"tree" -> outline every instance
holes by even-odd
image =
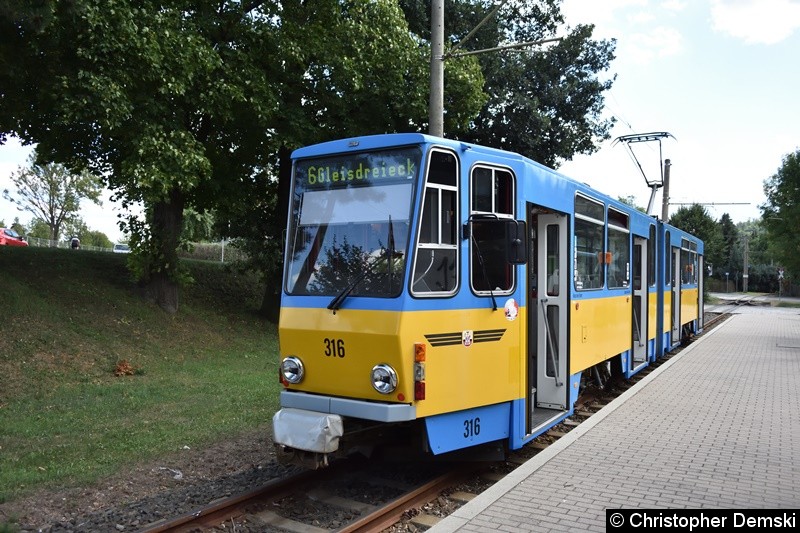
[[[34,217],[29,223],[27,229],[27,236],[45,240],[50,240],[50,228],[46,222],[38,218]]]
[[[647,212],[646,208],[638,205],[637,206],[635,196],[629,195],[625,197],[618,197],[617,199],[621,202],[643,213]]]
[[[503,44],[534,41],[555,37],[558,29],[563,33],[562,40],[545,51],[496,51],[478,55],[488,100],[465,131],[448,122],[449,107],[454,102],[446,97],[445,131],[456,138],[518,152],[548,166],[557,167],[560,161],[571,158],[578,153],[590,154],[597,150],[600,142],[608,138],[613,119],[600,119],[604,100],[602,94],[611,87],[613,80],[599,81],[597,74],[608,69],[614,56],[615,41],[592,41],[593,26],[564,27],[558,0],[510,0],[503,3],[502,8],[465,43],[464,48],[478,50],[496,47]],[[467,36],[494,6],[478,0],[453,0],[445,3],[446,33],[451,47]],[[400,0],[412,30],[426,39],[430,38],[430,0]],[[445,63],[445,74],[450,67],[449,58]]]
[[[738,225],[740,229],[738,233],[742,236],[740,245],[742,249],[742,258],[744,258],[744,248],[747,247],[748,269],[748,290],[760,292],[777,292],[777,270],[774,264],[774,259],[770,250],[766,230],[760,220],[754,219]]]
[[[800,279],[800,234],[797,229],[800,218],[800,149],[785,156],[777,172],[764,182],[764,190],[767,201],[759,207],[762,213],[762,222],[767,231],[770,250],[780,266],[784,267],[787,278]]]
[[[5,222],[0,218],[0,227],[8,227],[16,232],[20,235],[28,235],[26,229],[20,222],[18,217],[15,217],[13,222],[10,226],[6,226]]]
[[[719,226],[702,205],[696,204],[690,205],[692,206],[679,208],[669,219],[670,224],[703,240],[704,244],[704,254],[706,261],[715,264],[721,261],[723,248],[721,235]]]
[[[43,163],[37,162],[35,151],[29,158],[29,166],[25,168],[20,167],[17,172],[11,175],[11,180],[17,189],[14,195],[7,189],[3,191],[4,198],[15,204],[20,211],[27,211],[47,224],[50,230],[49,240],[54,241],[58,240],[62,225],[79,211],[81,200],[86,199],[100,205],[99,199],[102,188],[98,180],[87,172],[70,172],[65,166],[54,163]]]
[[[85,222],[81,217],[75,216],[70,219],[65,225],[65,240],[69,241],[72,236],[77,236],[80,240],[82,247],[94,246],[100,248],[111,248],[113,244],[104,232],[92,230],[87,226]]]
[[[10,32],[0,53],[5,58],[17,52],[22,64],[8,79],[8,93],[27,88],[28,93],[8,101],[0,111],[0,131],[15,133],[26,142],[36,142],[45,157],[90,170],[103,179],[123,205],[144,204],[145,222],[130,217],[122,229],[129,229],[136,253],[132,263],[147,295],[169,312],[178,311],[178,282],[186,278],[177,259],[185,206],[203,213],[253,172],[270,152],[273,118],[280,108],[271,82],[281,62],[275,37],[274,2],[191,1],[76,0],[72,2],[42,1],[39,11],[20,3],[1,13],[0,28]]]
[[[168,3],[151,0],[75,0],[71,2],[41,1],[33,5],[19,1],[0,11],[0,29],[8,33],[0,43],[0,57],[14,65],[8,73],[0,73],[1,90],[12,97],[0,101],[0,136],[11,131],[27,142],[37,142],[47,158],[91,169],[126,207],[138,202],[144,206],[144,221],[131,217],[124,224],[135,250],[132,264],[148,296],[169,312],[178,310],[178,282],[187,278],[177,259],[186,207],[200,214],[217,209],[220,224],[227,226],[229,216],[250,217],[243,205],[259,204],[248,193],[271,191],[258,182],[268,171],[284,197],[288,196],[288,155],[296,146],[345,135],[419,129],[426,115],[425,48],[409,34],[394,0],[321,0],[311,3],[301,1],[177,0]],[[476,62],[465,59],[459,86],[464,100],[453,112],[465,122],[477,110],[469,106],[481,92]],[[253,234],[255,240],[279,238],[286,212],[279,207],[267,234]]]
[[[232,195],[223,199],[221,209],[216,212],[219,232],[239,239],[236,245],[246,250],[250,267],[261,271],[265,286],[262,311],[270,320],[277,320],[281,276],[282,242],[287,216],[287,206],[291,174],[290,152],[297,147],[340,137],[390,132],[424,130],[427,126],[429,43],[420,41],[410,32],[403,14],[393,0],[367,0],[348,2],[318,2],[315,9],[309,9],[298,0],[281,3],[282,8],[277,14],[281,21],[278,37],[282,48],[282,71],[273,79],[281,102],[280,117],[273,126],[280,145],[270,160]],[[486,100],[481,90],[483,81],[477,61],[472,57],[450,63],[445,90],[454,103],[448,110],[448,123],[464,129]]]
[[[719,222],[721,242],[720,258],[713,258],[715,262],[718,277],[723,280],[725,271],[729,273],[737,271],[735,260],[736,248],[736,244],[739,239],[738,229],[731,219],[728,213],[724,213]]]

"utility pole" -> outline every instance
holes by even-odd
[[[444,0],[431,0],[431,45],[430,78],[429,121],[429,133],[434,136],[443,137],[443,118],[444,64]]]
[[[662,222],[668,222],[669,218],[669,191],[670,173],[671,163],[670,159],[665,159],[664,164],[664,173],[662,196]]]
[[[429,125],[429,134],[434,136],[443,137],[444,91],[444,59],[512,49],[516,49],[553,42],[562,41],[561,37],[525,42],[466,52],[456,52],[464,43],[474,36],[478,29],[493,17],[508,0],[501,0],[472,31],[450,50],[446,57],[444,51],[444,0],[431,0],[431,49],[430,72]]]
[[[746,293],[748,292],[748,276],[749,250],[749,234],[745,233],[744,238],[744,254],[743,277],[743,292]]]

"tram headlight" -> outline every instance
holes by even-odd
[[[371,372],[371,377],[372,385],[380,394],[390,394],[396,389],[398,381],[397,375],[394,369],[390,366],[386,364],[379,364],[374,366]]]
[[[285,381],[291,384],[296,384],[301,382],[304,376],[304,366],[301,360],[294,356],[290,356],[283,359],[280,366],[282,375]]]

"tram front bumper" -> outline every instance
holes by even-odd
[[[298,450],[319,453],[333,453],[339,449],[339,438],[343,435],[344,427],[343,421],[340,415],[290,408],[283,408],[276,412],[273,418],[274,443]]]

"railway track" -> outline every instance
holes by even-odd
[[[219,500],[180,516],[148,525],[140,531],[148,533],[199,531],[215,529],[227,530],[230,523],[235,531],[286,531],[312,533],[335,531],[350,533],[380,531],[401,520],[403,514],[432,500],[448,488],[461,483],[474,473],[475,466],[459,464],[434,473],[415,480],[401,479],[395,476],[383,477],[376,471],[379,465],[347,459],[335,462],[327,469],[308,471],[274,481],[258,489]]]
[[[369,461],[341,460],[322,470],[304,471],[290,477],[275,480],[258,489],[218,500],[188,513],[151,524],[140,530],[144,533],[207,531],[287,531],[297,533],[323,533],[333,531],[345,533],[384,532],[398,533],[430,527],[573,429],[679,352],[680,348],[645,368],[627,381],[610,382],[603,388],[589,387],[577,402],[573,416],[534,440],[524,448],[510,455],[506,461],[462,464],[446,467],[442,464],[412,463],[404,466],[400,463],[378,463]],[[705,331],[712,329],[730,315],[728,310],[747,303],[735,302],[705,316]],[[404,474],[424,472],[428,475],[410,477],[398,474],[398,470],[405,470]],[[395,471],[385,476],[387,470]]]

